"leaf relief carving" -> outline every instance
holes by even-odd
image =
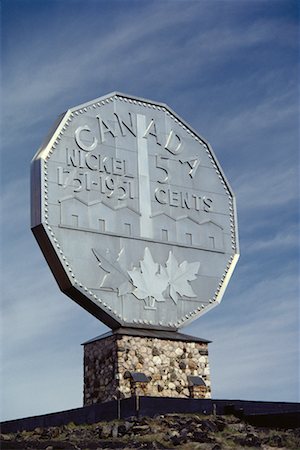
[[[169,286],[169,295],[176,305],[178,301],[178,295],[192,298],[196,296],[189,282],[196,279],[200,264],[199,262],[188,263],[186,260],[179,264],[170,250],[168,258],[165,268],[159,264],[154,262],[150,250],[146,246],[144,253],[144,257],[140,264],[139,268],[136,267],[128,273],[131,278],[135,288],[132,293],[139,299],[144,300],[147,308],[155,309],[154,305],[155,301],[162,302],[166,300],[166,291]]]

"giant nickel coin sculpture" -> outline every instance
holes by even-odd
[[[37,153],[32,162],[32,229],[61,290],[88,311],[112,328],[123,326],[175,330],[185,325],[217,305],[221,300],[239,256],[235,200],[234,195],[209,144],[173,111],[167,105],[119,93],[113,93],[69,110],[61,116],[49,138]]]

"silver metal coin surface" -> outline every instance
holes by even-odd
[[[202,315],[220,302],[239,257],[235,197],[209,144],[165,104],[115,92],[69,110],[60,117],[53,131],[33,159],[31,183],[32,199],[32,230],[61,290],[88,311],[112,328],[121,326],[176,330]]]

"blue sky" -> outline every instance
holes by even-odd
[[[184,329],[186,333],[211,339],[210,354],[213,396],[217,398],[234,398],[260,400],[299,401],[299,107],[299,3],[291,0],[208,0],[136,1],[66,0],[56,1],[2,0],[1,96],[2,100],[1,159],[1,287],[1,321],[2,419],[18,418],[81,406],[83,385],[81,343],[106,331],[106,327],[61,293],[30,231],[29,176],[30,161],[60,113],[71,107],[116,90],[166,103],[210,142],[237,197],[241,256],[221,305]]]

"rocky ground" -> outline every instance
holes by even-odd
[[[30,432],[26,431],[15,433],[1,434],[1,449],[32,449],[56,450],[65,449],[71,450],[110,449],[121,449],[125,450],[136,449],[220,450],[239,449],[245,448],[249,450],[260,448],[264,450],[287,449],[300,450],[300,429],[280,430],[253,427],[232,416],[209,416],[168,414],[151,419],[147,418],[123,420],[76,426],[72,423],[60,427],[38,428]]]

